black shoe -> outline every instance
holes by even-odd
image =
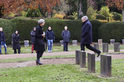
[[[100,51],[97,56],[98,58],[100,56],[101,52],[102,51]]]
[[[40,61],[36,60],[36,65],[42,65],[44,64],[40,63]]]

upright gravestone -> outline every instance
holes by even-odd
[[[93,73],[95,73],[95,54],[92,54],[88,53],[88,72]]]
[[[80,62],[80,57],[81,51],[80,50],[76,50],[75,55],[76,53],[75,57],[76,55],[75,59],[76,58],[75,60],[77,65],[78,64],[79,66]]]
[[[103,48],[102,48],[104,53],[106,53],[110,50],[109,49],[108,43],[103,43]]]
[[[103,55],[101,55],[101,59],[100,62],[101,60],[100,65],[101,69],[100,67],[101,71],[100,69],[101,73],[101,76],[110,77],[111,75],[111,56]]]
[[[115,43],[115,39],[110,39],[110,44],[114,44]]]
[[[85,68],[86,66],[86,52],[82,51],[80,55],[80,66],[81,68]]]
[[[98,39],[98,44],[102,44],[103,40],[102,39]]]
[[[124,44],[124,39],[122,39],[122,44]]]
[[[77,46],[78,41],[76,40],[72,40],[72,44],[73,46]]]
[[[60,45],[63,46],[63,40],[60,40]]]
[[[114,52],[120,52],[120,44],[121,43],[118,42],[114,43]]]
[[[97,49],[99,49],[99,44],[98,43],[94,43],[94,47]]]
[[[27,47],[29,46],[29,40],[24,40],[24,46]]]

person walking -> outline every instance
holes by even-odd
[[[53,41],[55,40],[54,32],[53,31],[51,27],[48,27],[48,30],[46,32],[46,38],[48,46],[48,52],[52,52]]]
[[[7,54],[7,46],[5,40],[5,35],[4,34],[3,29],[4,28],[0,27],[0,54],[2,54],[2,49],[1,51],[2,45],[3,45],[5,49],[5,54]]]
[[[30,34],[31,36],[31,42],[32,44],[31,53],[33,53],[34,49],[35,38],[36,32],[36,27],[34,27]]]
[[[70,40],[70,31],[69,31],[67,26],[65,26],[63,32],[62,30],[63,43],[63,49],[64,51],[68,51],[68,44]]]
[[[45,50],[45,45],[43,39],[45,37],[45,33],[43,33],[43,27],[45,24],[45,20],[44,19],[40,19],[39,21],[38,19],[38,26],[36,28],[36,33],[35,38],[36,42],[35,40],[36,44],[35,42],[35,48],[37,55],[36,65],[42,65],[41,61],[40,63],[40,58],[42,57]]]
[[[81,50],[85,51],[85,46],[89,49],[93,51],[98,54],[97,57],[99,57],[99,56],[101,52],[101,51],[91,46],[90,44],[92,44],[92,25],[90,21],[89,21],[87,16],[83,16],[81,19],[83,24],[82,23],[82,27],[81,32],[82,30],[81,35]]]
[[[18,50],[18,54],[20,54],[21,50],[20,41],[20,36],[18,31],[14,31],[16,32],[12,34],[12,42],[13,46],[14,54],[17,54],[17,50]]]

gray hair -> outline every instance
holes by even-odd
[[[41,24],[45,22],[45,20],[44,19],[40,19],[39,21],[38,19],[38,24]]]
[[[84,16],[80,19],[83,20],[88,20],[88,17],[86,16]]]

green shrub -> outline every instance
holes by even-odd
[[[102,20],[106,20],[106,17],[103,15],[97,14],[96,17],[96,19]]]
[[[87,11],[87,15],[90,20],[95,20],[96,18],[96,10],[95,10],[91,7],[89,7]]]
[[[29,9],[26,16],[29,17],[41,17],[41,13],[39,9],[33,9],[31,10]]]
[[[13,26],[13,24],[10,20],[4,19],[0,19],[0,27],[3,27],[3,30],[5,34],[5,39],[7,44],[8,42],[10,45],[12,38],[11,40],[11,36],[14,24]]]
[[[116,20],[120,20],[121,22],[122,18],[122,15],[116,12],[111,13],[113,14],[113,19]]]
[[[30,40],[30,33],[33,28],[33,27],[37,26],[37,21],[33,20],[25,19],[14,18],[16,19],[12,19],[11,21],[14,25],[13,29],[13,33],[15,30],[18,30],[20,34],[20,39],[23,43],[24,40]]]
[[[108,7],[109,6],[103,6],[100,11],[100,14],[106,17],[109,17],[110,15],[110,11]]]
[[[103,39],[104,42],[109,42],[111,38],[112,39],[113,38],[117,41],[122,41],[120,40],[124,38],[124,23],[120,22],[116,23],[118,22],[114,23],[107,23],[103,25],[99,28],[99,37]]]

